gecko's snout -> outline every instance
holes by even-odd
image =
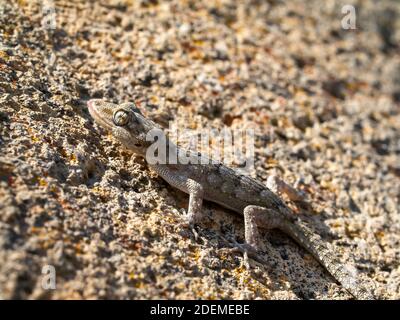
[[[87,102],[87,104],[88,110],[92,117],[96,118],[97,113],[96,110],[96,104],[98,100],[99,99],[92,99]]]
[[[92,99],[87,102],[87,104],[88,110],[93,119],[104,128],[110,130],[113,126],[112,118],[113,110],[113,105],[109,103],[106,103],[100,99]]]
[[[89,110],[96,107],[96,103],[101,100],[97,99],[92,99],[87,102],[87,107],[88,105]]]
[[[99,117],[99,116],[103,117],[108,116],[113,113],[112,112],[112,107],[109,106],[111,105],[106,103],[100,99],[92,99],[87,102],[87,105],[89,112],[95,119]]]

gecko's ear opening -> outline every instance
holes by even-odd
[[[126,102],[128,103],[123,103],[121,106],[125,108],[129,109],[135,112],[135,113],[139,113],[139,114],[143,115],[139,108],[137,106],[134,102]]]

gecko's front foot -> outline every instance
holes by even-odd
[[[193,219],[192,219],[186,214],[185,214],[180,222],[178,222],[177,227],[182,229],[186,229],[190,230],[193,234],[196,242],[199,238],[199,235],[197,231],[195,229],[195,225]]]

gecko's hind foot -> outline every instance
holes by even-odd
[[[246,267],[246,269],[250,271],[250,263],[249,259],[254,257],[257,261],[259,252],[253,247],[250,245],[246,243],[240,244],[242,243],[238,243],[235,241],[233,246],[230,248],[219,249],[221,250],[219,251],[223,251],[229,254],[238,254],[238,253],[243,255],[243,262]]]
[[[307,198],[306,199],[306,194],[304,191],[300,190],[297,189],[298,181],[295,186],[295,187],[290,186],[290,185],[276,175],[270,175],[267,180],[267,187],[275,193],[280,194],[278,193],[283,193],[287,195],[289,199],[295,202],[306,202]]]

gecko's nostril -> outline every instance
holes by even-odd
[[[90,110],[91,106],[91,103],[90,99],[87,103],[87,106]]]
[[[93,108],[94,106],[94,100],[89,100],[87,103],[88,108]]]
[[[98,106],[101,101],[101,99],[90,99],[87,103],[88,107],[92,107],[92,108],[96,107],[96,105]]]

